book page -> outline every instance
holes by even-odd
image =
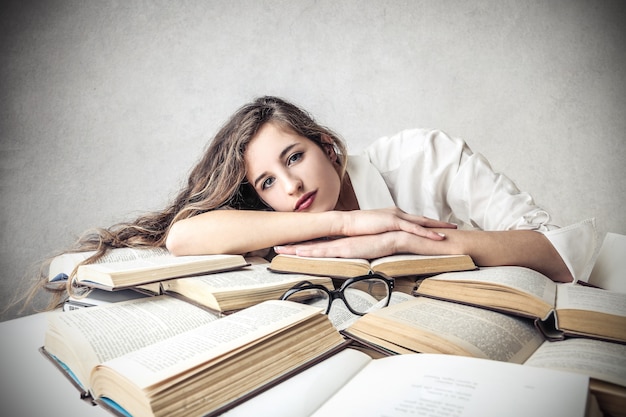
[[[392,321],[397,321],[404,325],[426,331],[444,338],[459,346],[476,357],[481,357],[501,361],[521,363],[542,343],[543,339],[540,333],[535,327],[531,320],[524,319],[484,309],[448,302],[420,297],[408,301],[370,314]],[[378,334],[382,338],[394,342],[393,335]]]
[[[222,415],[224,417],[243,417],[260,416],[283,417],[308,416],[316,410],[366,365],[371,359],[367,354],[348,348],[335,354],[321,362],[241,404]]]
[[[320,313],[320,309],[306,305],[285,301],[266,301],[200,327],[148,346],[107,362],[104,365],[131,380],[138,388],[143,389],[157,382],[166,380],[188,369],[192,369],[197,366],[274,332],[282,328]]]
[[[279,254],[274,259],[284,259],[288,260],[290,259],[298,262],[327,263],[353,263],[370,266],[370,264],[368,260],[360,258],[342,258],[320,257],[303,257],[295,255]]]
[[[401,262],[423,260],[434,260],[448,258],[463,257],[466,255],[429,255],[407,254],[400,254],[396,255],[392,255],[379,258],[370,261],[372,268],[378,265],[383,263],[394,262]]]
[[[623,255],[626,254],[626,235],[614,233],[607,233],[605,237],[595,262],[589,278],[589,283],[601,288],[622,293],[626,293],[626,257]]]
[[[178,257],[169,255],[152,257],[133,259],[129,259],[107,263],[97,263],[81,266],[79,269],[79,275],[82,269],[91,269],[108,273],[147,270],[157,267],[161,267],[180,266],[213,260],[218,260],[230,258],[232,255],[211,255],[189,256],[182,256]]]
[[[388,357],[372,361],[317,411],[312,417],[356,416],[363,417],[404,417],[410,415],[436,417],[526,417],[531,416],[584,417],[589,380],[584,376],[487,360],[448,355],[424,354],[408,354]]]
[[[556,305],[557,309],[566,309],[587,310],[594,311],[626,317],[626,293],[615,292],[602,289],[571,284],[558,284],[558,292]]]
[[[557,369],[580,373],[597,379],[626,387],[626,345],[591,339],[579,338],[572,338],[554,342],[546,342],[526,361],[524,365],[539,367]]]
[[[165,296],[158,296],[135,300],[51,314],[48,318],[48,332],[52,332],[72,346],[87,370],[98,364],[151,344],[216,320],[217,316],[202,309],[180,300]],[[56,355],[54,347],[45,345],[50,353]],[[65,361],[69,358],[58,358]]]
[[[93,362],[100,363],[161,340],[216,320],[217,316],[193,305],[171,297],[158,296],[83,309],[49,316],[50,328],[59,331],[70,340],[80,340],[81,352],[93,355]]]
[[[188,283],[202,287],[211,292],[226,292],[235,290],[261,288],[270,287],[285,283],[291,282],[295,283],[306,280],[310,281],[312,277],[299,274],[293,274],[273,273],[267,269],[267,264],[256,264],[233,271],[222,272],[217,274],[204,275],[179,279],[169,280],[162,283],[164,289],[174,291]]]
[[[151,248],[118,248],[110,250],[100,258],[93,262],[93,264],[127,261],[132,260],[166,255],[170,253],[164,247],[153,247]],[[69,252],[55,257],[51,262],[48,275],[49,280],[57,279],[67,279],[67,278],[77,265],[96,253],[95,251],[89,251],[85,252]],[[63,278],[59,275],[64,274]]]
[[[94,263],[104,263],[117,262],[130,261],[138,259],[143,259],[169,255],[169,251],[163,247],[149,247],[145,248],[117,248],[109,251],[101,258]]]
[[[328,258],[302,257],[294,255],[288,255],[280,254],[272,259],[270,269],[274,271],[287,272],[295,272],[313,275],[319,275],[332,277],[337,276],[342,277],[363,275],[370,272],[370,265],[368,260],[356,258]]]
[[[483,267],[477,270],[460,272],[446,273],[427,278],[430,280],[441,280],[465,282],[481,282],[498,284],[514,288],[518,290],[532,295],[541,299],[550,305],[554,305],[556,297],[556,284],[545,276],[533,270],[527,268],[510,266],[504,266],[500,267]]]

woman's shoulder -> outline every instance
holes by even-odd
[[[383,165],[396,166],[400,164],[405,160],[416,157],[423,158],[438,158],[444,155],[458,155],[462,153],[471,154],[471,151],[464,140],[449,135],[442,130],[425,128],[413,128],[406,129],[389,136],[384,136],[374,141],[365,148],[364,152],[372,162],[377,161],[376,165]]]

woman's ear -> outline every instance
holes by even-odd
[[[330,161],[334,163],[337,162],[337,156],[335,148],[332,139],[326,134],[322,134],[321,136],[321,140],[322,148],[330,159]]]

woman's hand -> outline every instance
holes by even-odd
[[[276,253],[313,257],[339,257],[371,259],[398,253],[408,253],[426,255],[441,255],[464,254],[470,255],[477,266],[490,266],[513,265],[531,268],[547,276],[557,282],[572,282],[572,276],[566,265],[548,239],[541,233],[529,230],[495,231],[467,230],[454,230],[449,229],[436,229],[437,232],[446,232],[446,238],[438,241],[426,238],[402,231],[388,232],[377,234],[347,237],[330,240],[322,240],[275,247]]]
[[[273,247],[276,253],[302,256],[307,257],[363,258],[368,259],[377,258],[395,253],[395,246],[390,236],[398,232],[385,232],[387,233],[347,237],[334,239],[326,239]]]
[[[341,238],[310,241],[297,244],[278,246],[274,248],[277,254],[287,254],[310,257],[366,258],[371,259],[401,253],[436,254],[440,251],[444,251],[445,247],[430,239],[402,231],[395,231],[378,234],[345,237]]]
[[[278,245],[327,238],[355,237],[397,231],[403,231],[430,241],[445,241],[444,236],[436,232],[444,232],[456,228],[453,224],[407,214],[396,208],[391,209],[319,212],[312,213],[251,211],[247,210],[215,210],[177,221],[169,230],[166,244],[169,251],[178,256],[223,253],[245,253]],[[428,230],[437,226],[439,230]]]
[[[435,253],[432,243],[445,240],[444,230],[457,229],[455,224],[440,221],[421,216],[407,214],[396,207],[384,209],[372,210],[360,210],[341,212],[343,216],[338,224],[338,228],[330,238],[308,241],[294,244],[275,246],[275,252],[283,254],[295,254],[301,256],[318,257],[366,258],[370,259],[389,255],[401,252],[424,253]],[[434,230],[429,228],[439,228]]]
[[[456,229],[456,225],[451,223],[436,220],[421,216],[409,214],[395,207],[375,210],[360,210],[341,212],[344,215],[342,221],[338,224],[339,230],[332,235],[339,236],[350,236],[373,235],[394,231],[403,231],[418,236],[434,240],[442,240],[446,237],[443,233],[434,231],[428,229],[433,228]]]

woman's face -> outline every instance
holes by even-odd
[[[326,152],[315,143],[278,124],[270,122],[263,125],[247,146],[244,156],[246,168],[246,178],[264,202],[276,211],[290,211],[319,212],[333,210],[337,204],[341,183],[337,165]]]

